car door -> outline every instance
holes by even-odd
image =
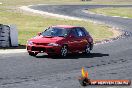
[[[83,51],[85,48],[88,42],[86,38],[86,35],[84,31],[81,27],[77,27],[76,29],[78,38],[79,43],[78,41],[79,45],[78,43],[79,48],[78,46],[79,51]]]
[[[80,38],[79,40],[78,35],[76,29],[74,28],[75,29],[71,29],[69,36],[68,41],[69,50],[72,52],[78,52],[79,50]]]

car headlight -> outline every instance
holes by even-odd
[[[33,45],[33,42],[32,41],[28,41],[27,44],[29,45]]]
[[[49,43],[48,46],[59,46],[59,44],[55,43]]]

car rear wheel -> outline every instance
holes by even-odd
[[[87,44],[85,49],[84,54],[88,54],[86,55],[90,54],[90,46],[91,45]]]
[[[66,57],[68,53],[68,48],[65,44],[61,49],[61,55],[62,57]]]
[[[30,56],[36,56],[37,54],[38,53],[32,52],[28,52]]]

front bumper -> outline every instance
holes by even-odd
[[[38,46],[32,45],[27,45],[27,51],[30,52],[42,53],[46,52],[44,53],[55,53],[59,54],[61,49],[61,46],[48,46],[38,45],[40,46],[36,45]]]

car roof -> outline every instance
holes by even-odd
[[[51,27],[63,28],[75,28],[80,26],[76,26],[66,25],[55,25],[57,26],[53,26]]]

